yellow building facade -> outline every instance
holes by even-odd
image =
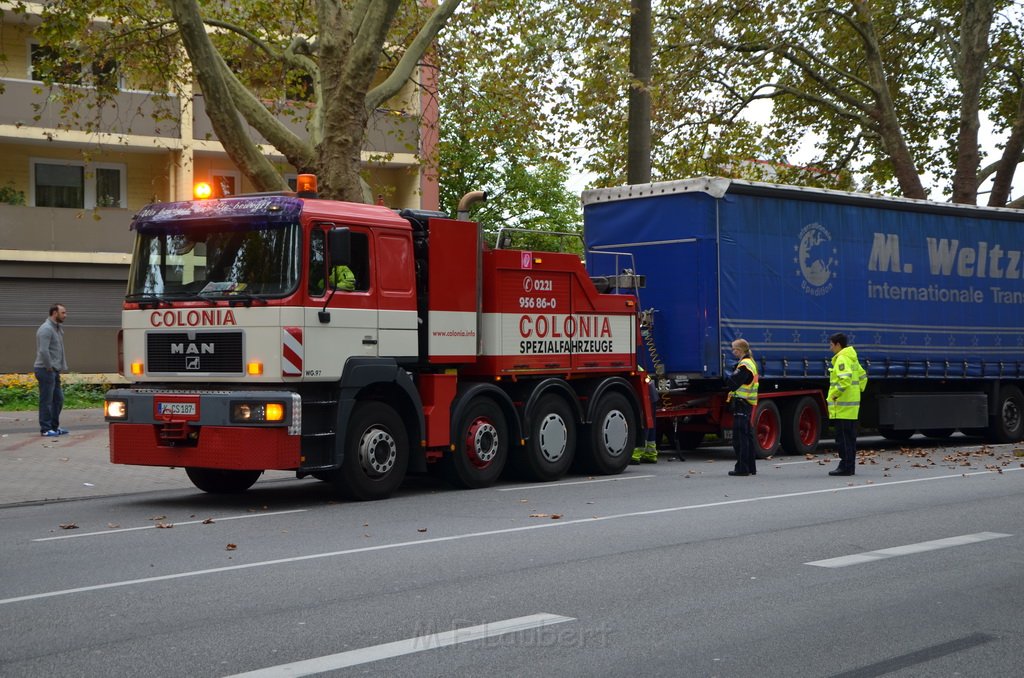
[[[133,239],[128,227],[133,213],[150,202],[191,199],[195,182],[209,182],[218,196],[250,192],[254,189],[234,167],[213,132],[200,90],[181,97],[123,86],[103,109],[90,108],[88,95],[71,111],[63,111],[56,90],[67,85],[46,86],[33,71],[39,48],[33,36],[40,23],[39,6],[27,14],[13,12],[11,3],[0,2],[4,14],[0,29],[0,49],[7,59],[0,63],[0,271],[0,340],[8,349],[0,352],[0,373],[31,372],[35,353],[34,335],[52,303],[63,303],[69,308],[66,328],[68,363],[74,372],[114,372],[117,365],[116,337]],[[385,109],[372,112],[364,141],[364,173],[375,195],[382,195],[390,207],[437,209],[436,179],[425,172],[419,158],[432,155],[435,143],[436,106],[411,85]],[[252,129],[250,133],[286,179],[293,180],[297,172]],[[307,136],[303,125],[282,114],[279,118],[301,136]]]

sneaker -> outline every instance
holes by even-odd
[[[50,431],[41,432],[41,436],[44,437],[56,437],[60,435],[60,433],[56,430],[48,430]]]
[[[59,428],[55,429],[59,435],[65,435],[70,433],[71,432],[67,429],[63,428]]]

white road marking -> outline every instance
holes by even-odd
[[[306,676],[434,649],[576,620],[570,617],[542,613],[448,631],[315,658],[232,675],[226,678],[278,678]]]
[[[533,530],[562,528],[576,525],[718,507],[849,491],[877,489],[915,483],[984,475],[994,475],[998,471],[977,471],[972,472],[863,485],[850,485],[798,492],[671,507],[569,520],[549,521],[530,525],[401,542],[329,552],[311,554],[243,564],[176,573],[38,593],[4,599],[0,599],[2,605],[74,594],[207,575],[364,553],[524,532]],[[1003,474],[1020,470],[1024,468],[1002,469]]]
[[[98,536],[116,534],[141,530],[156,529],[157,524],[127,528],[113,528],[103,531],[75,533],[52,537],[33,539],[32,542],[43,542],[91,536]],[[296,509],[292,510],[269,512],[263,512],[234,516],[210,518],[214,523],[233,520],[307,512],[310,509]],[[171,523],[176,527],[186,525],[203,524],[208,519],[200,520],[176,522]]]
[[[573,481],[558,483],[549,483],[527,486],[521,486],[497,488],[497,491],[502,492],[523,491],[537,489],[544,489],[552,487],[558,487],[587,484],[609,482],[618,482],[636,479],[643,479],[657,477],[654,475],[631,475],[624,477],[605,478],[597,479],[592,479],[581,481]]]
[[[838,568],[900,556],[965,545],[995,539],[1010,537],[1010,534],[987,532],[982,532],[883,549],[845,556],[804,563],[808,565],[829,568]]]

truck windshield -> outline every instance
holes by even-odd
[[[151,296],[163,298],[239,296],[248,298],[282,296],[294,290],[298,284],[300,268],[301,231],[297,223],[192,223],[184,227],[179,223],[148,224],[138,231],[128,289],[128,298],[142,299]]]

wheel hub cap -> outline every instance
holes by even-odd
[[[567,439],[567,429],[564,421],[558,414],[550,413],[543,418],[539,430],[539,449],[544,459],[549,462],[556,462],[565,454]]]
[[[371,428],[365,432],[361,438],[358,453],[360,462],[363,469],[369,476],[377,477],[385,475],[394,467],[397,457],[397,445],[390,433],[380,428]]]
[[[612,457],[616,457],[620,455],[626,450],[629,437],[629,430],[628,423],[622,412],[616,410],[608,413],[603,420],[601,427],[601,431],[607,453]]]

